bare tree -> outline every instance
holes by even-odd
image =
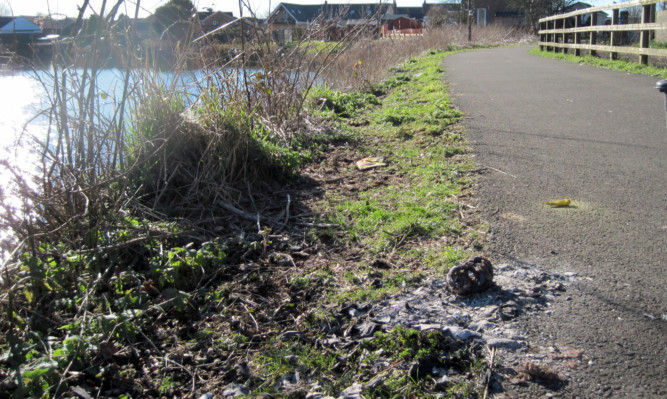
[[[9,16],[13,15],[13,13],[11,7],[8,0],[0,0],[0,16]]]
[[[426,15],[428,18],[428,28],[436,28],[441,26],[447,23],[449,16],[447,9],[442,5],[435,5],[429,9]]]
[[[567,8],[576,3],[576,0],[509,0],[509,4],[517,10],[524,12],[527,25],[531,27],[536,33],[538,26],[538,22],[540,18],[565,12]]]

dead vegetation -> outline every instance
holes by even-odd
[[[372,357],[378,350],[398,350],[382,379],[360,389],[381,394],[443,391],[475,393],[481,365],[477,351],[447,337],[397,332],[403,347],[389,348],[391,339],[353,343],[345,353],[338,344],[322,340],[328,334],[344,337],[356,327],[352,303],[375,300],[417,282],[423,273],[440,273],[461,257],[461,251],[482,245],[470,198],[470,179],[460,130],[444,130],[459,118],[446,101],[424,111],[431,126],[410,124],[423,121],[387,102],[343,122],[328,117],[323,107],[308,110],[308,91],[320,72],[329,71],[326,80],[342,87],[374,88],[383,102],[398,85],[408,85],[418,72],[393,70],[402,78],[377,87],[391,66],[421,54],[438,40],[436,36],[398,42],[361,40],[341,42],[346,51],[322,50],[308,56],[308,37],[292,49],[277,49],[261,40],[246,42],[245,55],[259,62],[263,71],[253,71],[248,64],[229,64],[233,71],[217,69],[218,60],[208,60],[202,74],[166,85],[128,68],[111,118],[96,105],[109,94],[95,82],[98,66],[93,62],[81,75],[66,67],[54,70],[55,96],[50,110],[55,134],[42,141],[41,168],[34,184],[10,165],[24,209],[6,203],[1,226],[11,230],[15,237],[12,256],[6,258],[0,303],[3,337],[0,341],[0,396],[194,397],[226,389],[285,397],[304,396],[310,389],[339,394],[361,380],[369,384],[374,375]],[[358,213],[377,205],[365,195],[376,189],[403,188],[409,192],[415,180],[413,164],[433,160],[441,169],[424,171],[420,179],[428,188],[434,175],[451,193],[443,198],[439,215],[448,223],[423,225],[402,215],[394,226],[375,225],[373,233],[360,234]],[[422,349],[454,358],[465,380],[453,388],[410,379],[413,375],[398,367],[408,360],[399,352],[408,348],[417,352]],[[367,152],[389,154],[403,142],[417,155],[388,157],[390,167],[371,175],[354,169],[354,162]],[[362,208],[344,213],[343,203],[360,202]],[[390,132],[384,137],[366,129],[372,125]],[[439,50],[455,45],[454,41],[435,46]]]

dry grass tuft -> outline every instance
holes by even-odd
[[[406,37],[399,39],[379,39],[366,38],[355,41],[323,72],[323,78],[329,87],[345,91],[361,88],[375,84],[387,78],[390,67],[406,62],[410,58],[431,50],[448,50],[472,48],[476,46],[485,46],[508,45],[531,42],[535,39],[534,35],[520,28],[495,25],[484,27],[473,27],[472,32],[473,42],[467,42],[467,27],[450,25],[446,25],[437,29],[427,30],[423,36]]]

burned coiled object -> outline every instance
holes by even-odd
[[[467,261],[463,264],[454,267],[448,272],[447,281],[450,288],[453,292],[459,295],[466,295],[481,292],[493,286],[493,266],[489,260],[481,256],[477,256]]]

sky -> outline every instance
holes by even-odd
[[[31,16],[53,14],[61,14],[73,17],[78,14],[77,6],[83,3],[83,0],[0,0],[0,13],[8,15],[27,15]],[[235,16],[239,16],[239,0],[192,0],[198,9],[211,8],[217,11],[232,11]],[[264,17],[281,2],[277,0],[243,0],[245,4],[249,4],[259,17]],[[156,8],[168,2],[168,0],[140,0],[141,8],[140,17],[144,17],[153,13]],[[137,0],[126,0],[120,12],[133,17]],[[424,0],[396,0],[399,6],[420,6]],[[284,0],[288,3],[307,4],[320,4],[325,0]],[[351,3],[360,2],[364,3],[381,1],[379,0],[329,0],[329,3]],[[582,0],[593,5],[605,5],[615,2],[612,0]],[[90,0],[90,3],[98,13],[101,8],[103,0]],[[118,0],[107,0],[107,9],[113,4]],[[389,3],[392,0],[381,0]],[[246,16],[247,11],[243,11]],[[428,2],[435,2],[434,0]]]

